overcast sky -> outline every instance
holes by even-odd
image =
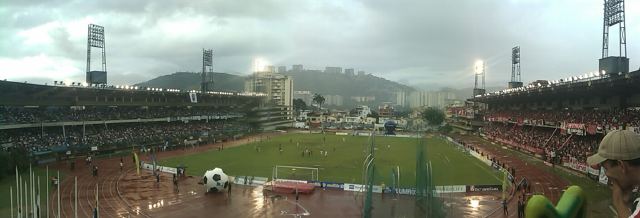
[[[0,5],[0,79],[51,84],[53,80],[85,81],[87,24],[94,23],[105,27],[107,63],[110,84],[132,84],[179,71],[199,71],[201,67],[201,50],[206,47],[214,50],[214,71],[246,75],[251,72],[253,60],[260,58],[275,66],[302,64],[308,69],[322,69],[326,66],[337,66],[362,70],[391,80],[426,89],[445,87],[473,87],[473,63],[479,59],[487,61],[487,86],[505,86],[511,74],[511,48],[517,45],[521,46],[523,82],[539,79],[555,79],[597,71],[597,61],[601,56],[602,32],[602,0],[457,0],[445,1],[423,0],[408,1],[366,0],[357,1],[337,0],[218,0],[208,1],[124,0],[90,1],[48,0],[5,0]],[[640,1],[627,1],[627,47],[631,70],[638,70],[640,54]],[[618,54],[617,27],[612,30],[610,54]],[[99,59],[93,59],[96,68]]]

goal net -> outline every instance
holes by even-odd
[[[273,169],[272,176],[272,180],[275,181],[300,180],[301,181],[319,181],[318,168],[309,167],[289,166],[276,165]]]

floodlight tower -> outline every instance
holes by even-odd
[[[104,27],[97,25],[93,24],[89,24],[88,29],[87,54],[86,79],[86,83],[90,84],[106,84],[107,82],[106,54]],[[102,62],[101,71],[91,71],[91,48],[93,47],[101,49],[102,58]]]
[[[204,93],[208,91],[213,91],[213,68],[212,61],[213,53],[212,49],[203,49],[203,61],[202,65],[201,84],[201,91]]]
[[[483,61],[482,60],[478,60],[475,64],[474,69],[475,82],[473,92],[473,96],[481,95],[485,94],[486,90],[485,89],[485,65]],[[479,77],[481,77],[481,88],[478,83]]]
[[[517,46],[512,48],[512,69],[511,80],[508,84],[508,88],[518,88],[523,86],[523,84],[521,81],[520,60],[520,48],[521,47]]]
[[[602,57],[599,61],[599,70],[611,73],[614,73],[609,75],[616,75],[619,73],[629,73],[629,59],[627,58],[625,16],[625,0],[604,0],[603,32],[602,53]],[[619,56],[609,56],[608,49],[609,51],[609,28],[616,25],[619,25]]]

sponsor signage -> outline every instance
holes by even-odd
[[[326,188],[331,188],[344,189],[344,183],[331,182],[319,181],[309,181],[306,183],[313,184],[317,187]]]
[[[172,167],[168,167],[156,165],[156,169],[162,172],[173,174],[177,174],[177,169]],[[142,167],[144,169],[153,171],[153,166],[152,164],[144,163],[143,162]]]
[[[497,191],[501,191],[502,189],[502,185],[468,185],[467,188],[467,192],[484,192]]]
[[[466,192],[466,186],[464,185],[456,185],[452,186],[435,186],[435,192],[438,193],[462,193]]]
[[[345,183],[343,187],[343,190],[348,191],[364,191],[364,185],[359,184],[355,184]]]

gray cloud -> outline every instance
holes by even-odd
[[[32,57],[41,56],[57,60],[52,62],[61,66],[41,68],[72,71],[58,73],[82,81],[86,57],[86,24],[93,23],[105,26],[108,64],[111,81],[130,84],[177,71],[196,71],[200,69],[201,48],[214,48],[214,64],[217,71],[249,73],[253,57],[263,57],[275,65],[303,64],[309,68],[321,69],[327,66],[355,67],[389,79],[427,88],[434,86],[473,86],[473,64],[478,58],[487,61],[487,85],[503,85],[510,78],[510,48],[519,44],[522,49],[523,80],[553,79],[580,74],[597,69],[597,60],[600,56],[601,32],[601,1],[591,0],[521,0],[393,1],[371,0],[336,1],[272,0],[261,1],[239,0],[188,1],[146,0],[137,1],[115,0],[111,1],[8,1],[0,7],[0,27],[0,65],[5,70],[36,70],[17,67]],[[627,13],[628,49],[631,60],[631,68],[636,69],[639,63],[634,58],[640,49],[631,36],[640,34],[639,13]],[[9,79],[23,80],[34,75],[7,74]],[[628,1],[627,10],[638,10],[640,3]]]

